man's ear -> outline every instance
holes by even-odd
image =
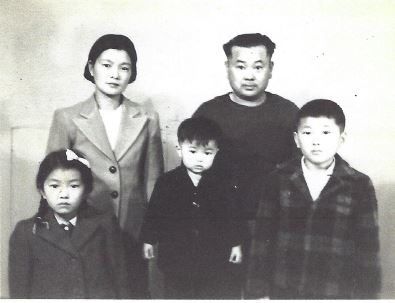
[[[270,72],[269,79],[273,78],[272,77],[272,74],[274,66],[274,62],[272,61],[270,61]]]
[[[293,132],[294,140],[297,147],[298,148],[300,148],[298,137],[298,136],[297,132]]]

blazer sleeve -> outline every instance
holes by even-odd
[[[158,232],[160,227],[161,217],[161,207],[164,194],[162,188],[162,183],[163,178],[159,178],[156,183],[152,194],[149,203],[147,211],[145,215],[143,224],[142,226],[140,238],[142,243],[148,243],[153,245],[158,242]]]
[[[164,167],[163,152],[161,134],[159,121],[159,117],[157,113],[153,112],[148,124],[148,129],[149,139],[147,148],[146,152],[145,169],[145,182],[146,188],[147,200],[149,200],[156,181],[159,176],[163,173]]]
[[[57,109],[54,113],[49,133],[47,144],[47,151],[46,149],[47,154],[54,151],[61,149],[72,148],[72,141],[70,135],[70,123],[67,118],[65,111],[61,109]]]
[[[355,211],[355,215],[354,232],[353,237],[356,245],[355,250],[356,253],[354,266],[353,267],[355,280],[354,283],[356,299],[376,299],[381,289],[381,269],[379,261],[379,240],[378,217],[378,210],[376,197],[374,188],[371,181],[368,177],[364,182],[360,182],[360,186],[355,187],[355,194],[359,196],[357,207]]]
[[[32,264],[31,251],[26,230],[26,226],[20,221],[16,226],[11,236],[9,246],[9,285],[10,297],[16,299],[29,298],[31,289],[32,269],[33,271]]]
[[[115,216],[111,215],[106,215],[106,219],[104,225],[107,232],[106,237],[106,241],[107,259],[111,267],[112,277],[116,290],[118,299],[128,299],[132,298],[133,294],[133,290],[131,288],[130,277],[127,269],[127,265],[125,252],[123,244],[124,240],[122,237],[122,233],[120,229]]]

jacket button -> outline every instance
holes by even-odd
[[[117,191],[113,191],[112,193],[111,191],[111,197],[115,199],[119,196],[118,192]]]
[[[109,169],[110,172],[114,174],[115,172],[116,174],[117,168],[114,166],[110,166]]]

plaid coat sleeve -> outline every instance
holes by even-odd
[[[379,260],[379,238],[377,202],[374,188],[370,179],[367,176],[356,188],[356,195],[359,195],[359,202],[354,213],[355,217],[354,232],[354,237],[356,248],[356,253],[354,266],[355,270],[355,285],[355,298],[364,299],[373,299],[377,297],[381,287],[381,270]]]
[[[259,200],[259,205],[256,219],[253,231],[250,258],[248,267],[246,293],[247,291],[247,297],[253,299],[265,297],[269,295],[270,279],[272,275],[271,262],[272,247],[276,235],[277,225],[278,195],[278,187],[275,174],[273,173],[268,176],[267,180],[263,186]]]

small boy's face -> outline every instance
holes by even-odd
[[[63,169],[59,168],[54,170],[49,174],[44,183],[43,188],[40,192],[43,197],[47,200],[49,206],[59,215],[67,220],[72,219],[76,214],[81,203],[85,197],[85,188],[81,179],[81,175],[79,171],[75,169]]]
[[[210,140],[207,145],[203,146],[196,143],[196,141],[191,142],[185,141],[181,143],[178,151],[184,165],[190,172],[197,174],[201,174],[205,171],[211,168],[215,157],[219,149],[218,148],[217,144],[214,140]]]
[[[333,118],[321,117],[307,117],[301,119],[296,133],[294,133],[294,137],[297,147],[301,149],[301,151],[305,158],[305,162],[308,168],[313,168],[326,169],[332,163],[334,155],[336,154],[340,146],[344,142],[345,134],[340,129]]]

